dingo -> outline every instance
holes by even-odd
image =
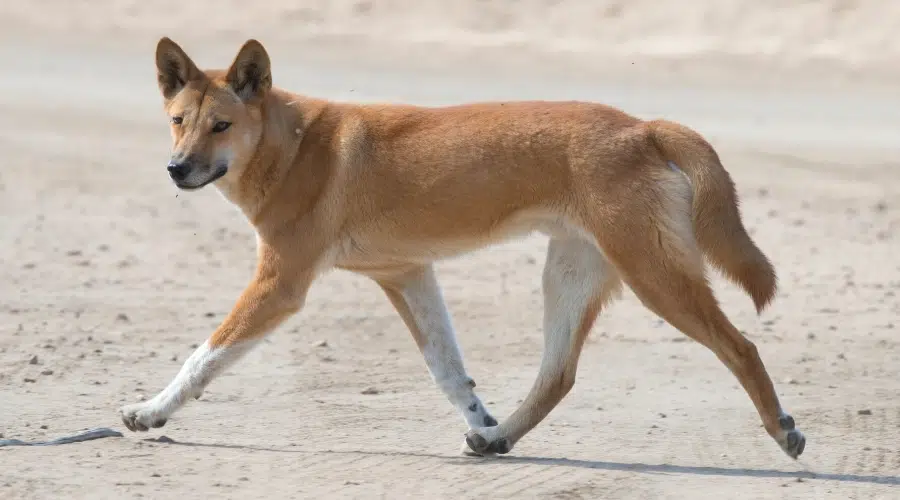
[[[320,274],[334,267],[363,274],[378,283],[409,329],[436,384],[466,421],[464,452],[477,455],[504,454],[541,421],[573,387],[580,350],[600,310],[628,284],[646,307],[716,354],[741,383],[755,405],[767,433],[794,459],[804,451],[805,438],[782,407],[756,347],[727,320],[708,284],[702,256],[748,293],[760,313],[777,292],[774,268],[744,230],[734,185],[711,145],[692,129],[665,120],[643,121],[611,107],[587,102],[492,102],[430,108],[406,105],[337,103],[298,95],[273,87],[267,50],[254,39],[243,44],[228,70],[200,70],[177,44],[164,36],[155,50],[158,80],[174,143],[168,174],[177,187],[188,191],[212,184],[241,209],[258,234],[258,270],[227,317],[203,345],[196,349],[167,387],[150,400],[120,408],[123,423],[134,432],[159,427],[190,398],[199,396],[213,378],[303,305],[309,287]],[[545,233],[550,241],[543,277],[545,349],[536,382],[518,409],[499,425],[474,391],[431,263],[534,231]]]

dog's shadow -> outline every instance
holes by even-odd
[[[431,458],[445,461],[449,464],[459,466],[477,466],[487,464],[503,466],[528,464],[559,467],[566,467],[651,474],[675,474],[709,476],[801,479],[873,484],[900,485],[900,476],[821,473],[806,471],[784,471],[769,469],[735,468],[633,463],[558,458],[515,456],[505,456],[485,459],[468,457],[409,452],[366,450],[310,450],[247,445],[183,442],[164,438],[145,440],[180,446],[238,449],[278,453],[364,455]]]
[[[528,457],[501,457],[498,463],[521,464],[531,464],[581,468],[614,471],[624,471],[648,474],[680,474],[709,476],[802,479],[834,481],[854,483],[863,483],[893,485],[900,485],[900,476],[890,476],[825,473],[820,473],[809,471],[783,471],[772,469],[733,468],[719,467],[688,466],[668,464],[653,464],[616,462],[585,460],[575,460],[563,458]]]

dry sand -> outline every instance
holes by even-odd
[[[441,11],[438,1],[340,1],[258,3],[104,0],[77,2],[60,1],[6,2],[0,9],[0,146],[0,431],[7,439],[44,440],[103,425],[123,430],[126,437],[44,448],[0,448],[1,498],[635,498],[897,498],[900,481],[900,242],[900,98],[896,97],[900,4],[844,0],[824,1],[459,1]],[[809,438],[800,462],[789,460],[764,433],[748,397],[714,356],[641,308],[631,293],[601,316],[585,349],[575,390],[503,460],[457,457],[464,427],[432,382],[400,319],[371,282],[346,273],[331,273],[313,288],[307,307],[158,431],[129,434],[117,419],[116,408],[162,389],[191,351],[223,318],[253,270],[254,238],[243,219],[212,190],[177,193],[162,170],[170,145],[153,77],[152,46],[163,33],[182,42],[202,66],[226,64],[246,37],[260,38],[273,55],[276,84],[323,97],[436,104],[490,98],[578,98],[605,101],[637,114],[679,119],[708,135],[738,182],[745,221],[780,273],[782,290],[772,308],[758,319],[747,299],[718,279],[715,284],[727,312],[757,345],[786,406]],[[541,356],[539,279],[545,239],[535,236],[444,263],[438,267],[471,375],[498,418],[509,414],[529,389]],[[146,442],[163,434],[176,443]]]

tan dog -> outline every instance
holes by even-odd
[[[180,189],[197,189],[212,183],[246,215],[258,234],[258,267],[255,275],[228,316],[207,341],[192,354],[169,385],[151,400],[121,408],[122,421],[133,431],[159,427],[190,398],[196,398],[216,375],[292,314],[298,312],[315,277],[334,267],[368,275],[380,285],[410,330],[437,385],[467,421],[466,445],[477,455],[505,454],[547,415],[572,388],[583,343],[602,307],[627,284],[649,309],[715,353],[739,380],[755,405],[767,432],[794,459],[804,450],[805,438],[782,407],[754,344],[742,336],[721,311],[707,281],[703,256],[749,294],[759,312],[771,301],[777,288],[774,269],[742,226],[734,186],[712,147],[695,131],[668,121],[643,121],[608,106],[581,102],[493,102],[433,108],[402,105],[337,103],[297,95],[272,87],[269,57],[260,42],[245,42],[227,71],[201,71],[173,40],[162,38],[155,53],[159,85],[171,123],[174,151],[167,171]],[[543,275],[545,350],[537,379],[520,407],[499,426],[474,391],[475,383],[467,374],[431,262],[534,231],[551,238]]]

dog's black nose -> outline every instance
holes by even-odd
[[[170,162],[167,167],[167,169],[171,178],[176,181],[183,181],[187,176],[189,174],[190,168],[187,164],[181,163]]]

